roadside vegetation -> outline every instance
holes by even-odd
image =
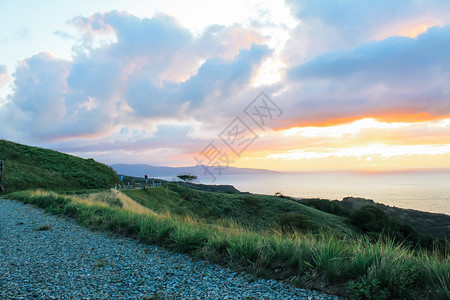
[[[125,194],[114,190],[100,192],[63,194],[45,191],[24,191],[12,193],[8,197],[39,206],[52,213],[66,215],[75,219],[81,224],[95,230],[103,230],[135,238],[144,243],[157,244],[172,250],[182,252],[239,270],[244,270],[259,276],[285,280],[302,287],[316,289],[331,293],[349,296],[353,299],[449,299],[450,277],[450,263],[448,249],[438,248],[432,250],[413,248],[382,234],[377,239],[359,234],[352,224],[343,220],[336,227],[336,219],[324,224],[315,221],[314,217],[324,213],[318,210],[314,216],[308,209],[286,214],[281,209],[277,217],[266,216],[263,209],[268,203],[270,196],[252,195],[253,198],[245,198],[241,195],[216,194],[212,201],[218,202],[209,206],[210,210],[225,209],[219,199],[230,202],[228,214],[214,220],[210,213],[190,213],[196,210],[196,206],[183,198],[188,196],[182,193],[191,193],[190,201],[211,197],[214,193],[199,191],[170,184],[146,190],[130,191]],[[259,213],[245,213],[245,207],[258,205]],[[249,219],[258,220],[260,216],[264,221],[257,220],[258,226],[249,226]],[[279,197],[272,197],[271,202],[280,201]],[[181,208],[171,210],[177,203]],[[279,208],[285,207],[287,203],[281,203]],[[232,202],[230,196],[236,197]]]

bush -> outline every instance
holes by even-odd
[[[279,216],[275,221],[278,226],[280,226],[281,230],[285,233],[291,233],[297,231],[309,231],[307,230],[316,231],[319,227],[317,223],[311,220],[306,216],[301,214],[295,213],[284,214]]]
[[[350,210],[346,209],[342,207],[338,204],[333,202],[333,201],[322,199],[306,199],[308,200],[303,200],[299,203],[301,203],[308,206],[313,207],[321,211],[341,216],[347,217],[351,214]]]
[[[373,226],[374,221],[376,225],[376,218],[374,214],[368,209],[365,207],[362,208],[354,212],[350,217],[351,223],[356,226],[360,229],[364,231],[373,231],[373,230],[369,230],[369,226]],[[366,207],[370,208],[370,205]]]
[[[245,196],[243,202],[244,206],[255,209],[257,209],[261,207],[260,201],[257,197],[253,196]]]
[[[363,277],[359,281],[355,282],[349,282],[349,291],[352,296],[352,299],[358,300],[363,299],[375,299],[380,300],[389,299],[390,294],[388,290],[380,288],[380,281],[376,279],[370,281]]]
[[[364,232],[375,232],[379,233],[383,232],[392,234],[393,233],[400,233],[401,237],[405,237],[401,234],[400,229],[404,224],[396,219],[387,215],[380,209],[374,206],[367,205],[361,208],[353,213],[350,217],[352,224],[356,226]]]
[[[399,243],[402,243],[408,246],[414,247],[419,246],[427,249],[439,251],[444,253],[446,248],[448,248],[448,242],[443,240],[438,240],[428,236],[420,234],[417,232],[410,226],[386,214],[380,209],[374,206],[365,206],[351,214],[350,219],[352,224],[369,237],[372,241],[376,241],[381,234],[390,238]]]

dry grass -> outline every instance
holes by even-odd
[[[110,203],[120,203],[121,209],[128,211],[138,214],[143,215],[150,214],[156,216],[160,216],[158,214],[146,207],[145,207],[133,200],[131,198],[119,191],[112,189],[108,191],[85,194],[75,195],[67,195],[59,194],[55,192],[42,190],[38,189],[39,190],[29,191],[31,197],[57,197],[57,196],[72,200],[76,203],[83,204],[90,206],[113,207]]]
[[[116,197],[123,203],[123,205],[122,209],[130,211],[137,214],[150,214],[155,216],[159,216],[158,214],[146,207],[145,207],[133,200],[129,197],[121,192],[112,189],[112,192],[115,193]]]

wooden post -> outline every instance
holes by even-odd
[[[4,172],[4,162],[2,161],[0,161],[0,192],[4,192],[2,181],[2,177]]]

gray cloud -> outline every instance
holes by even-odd
[[[287,78],[290,82],[292,89],[288,96],[298,99],[291,103],[293,111],[297,112],[297,123],[314,123],[327,122],[334,119],[357,118],[363,116],[376,116],[385,117],[390,115],[427,114],[437,116],[450,115],[450,51],[450,39],[450,26],[433,28],[415,38],[399,37],[394,37],[381,41],[367,43],[348,50],[333,51],[321,55],[303,64],[291,68],[287,73]]]
[[[302,20],[311,20],[315,19],[319,20],[323,23],[332,26],[336,26],[347,31],[350,30],[352,34],[368,30],[372,30],[374,25],[379,25],[387,21],[400,16],[404,14],[408,14],[411,10],[415,11],[422,6],[419,2],[413,3],[408,0],[401,0],[395,1],[383,0],[374,2],[369,0],[355,1],[338,1],[316,0],[288,0],[287,3],[291,6],[294,16]],[[434,1],[444,3],[444,1]]]
[[[428,72],[448,72],[450,65],[450,41],[448,37],[450,33],[450,25],[443,28],[436,27],[430,29],[416,38],[400,37],[393,37],[377,42],[370,42],[348,50],[335,51],[320,55],[308,62],[290,70],[290,77],[298,79],[329,78],[341,79],[351,76],[357,76],[361,79],[389,83],[393,81],[397,84],[402,80],[409,85],[414,81],[425,79]]]
[[[313,58],[317,55],[330,51],[350,49],[370,40],[381,39],[397,34],[404,30],[412,29],[417,26],[428,26],[448,24],[450,20],[450,2],[443,0],[417,1],[404,0],[392,1],[388,0],[374,1],[367,0],[357,1],[298,0],[286,0],[293,14],[300,22],[298,26],[291,32],[292,38],[288,43],[284,52],[284,58],[292,63],[297,64]]]

